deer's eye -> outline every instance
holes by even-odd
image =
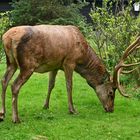
[[[113,96],[113,91],[109,91],[108,96]]]

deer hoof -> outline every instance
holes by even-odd
[[[13,119],[13,123],[18,123],[16,124],[21,123],[20,119],[18,117],[17,119]]]
[[[74,108],[73,110],[69,110],[69,113],[74,115],[78,114],[78,113]]]
[[[3,121],[4,121],[4,117],[5,117],[4,113],[1,113],[0,111],[0,122]]]
[[[43,107],[43,109],[49,109],[49,105],[45,104]]]

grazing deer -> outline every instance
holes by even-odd
[[[13,83],[11,87],[12,93],[12,120],[16,123],[20,122],[17,103],[19,91],[23,84],[27,82],[31,75],[35,72],[41,73],[50,72],[49,77],[49,82],[48,93],[44,107],[49,109],[49,101],[51,93],[55,83],[55,78],[58,70],[60,69],[64,71],[66,80],[66,84],[68,96],[68,107],[70,113],[75,113],[72,98],[72,84],[73,70],[80,74],[95,91],[104,108],[108,112],[112,112],[114,109],[114,105],[115,91],[117,88],[123,96],[127,97],[128,95],[124,94],[120,85],[119,79],[120,73],[124,67],[126,67],[139,64],[140,63],[130,64],[124,64],[124,61],[130,53],[136,49],[140,44],[140,37],[131,45],[127,48],[118,65],[115,67],[114,72],[113,81],[109,79],[111,79],[109,74],[106,69],[106,68],[94,51],[88,44],[83,36],[77,27],[71,26],[44,25],[43,25],[36,26],[24,26],[14,27],[7,31],[3,36],[3,40],[4,48],[6,56],[7,64],[7,69],[5,74],[2,80],[2,109],[0,113],[0,120],[2,121],[4,118],[6,109],[5,108],[5,97],[7,86],[10,80],[18,68],[21,70],[19,74]]]

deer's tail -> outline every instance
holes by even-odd
[[[16,56],[16,52],[14,50],[12,39],[11,37],[6,35],[5,33],[2,38],[4,50],[6,57],[6,59],[7,65],[11,65],[12,64],[16,66],[17,66]]]

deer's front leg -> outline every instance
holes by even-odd
[[[69,64],[68,62],[64,64],[64,69],[66,81],[67,92],[68,96],[68,104],[69,112],[72,114],[76,113],[76,112],[73,105],[72,92],[72,79],[74,68],[75,65],[71,64]]]

